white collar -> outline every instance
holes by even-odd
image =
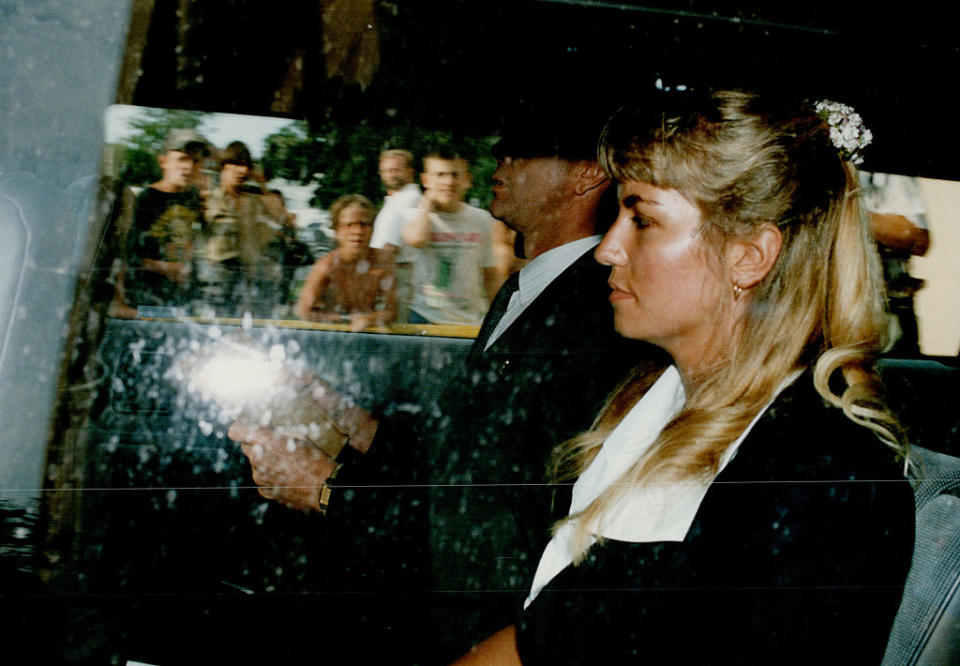
[[[607,437],[596,457],[574,484],[570,515],[582,511],[614,483],[648,450],[663,429],[682,409],[685,399],[681,376],[675,366],[670,366]],[[625,542],[683,541],[695,517],[712,481],[692,480],[659,484],[645,483],[625,495],[605,514],[603,522],[595,531],[598,536]],[[564,524],[555,534],[542,555],[525,607],[530,604],[542,588],[573,561],[570,541],[577,521],[571,521]],[[800,375],[798,371],[787,377],[771,399],[723,454],[717,472],[724,470],[748,434],[776,397]]]
[[[603,236],[595,235],[576,240],[551,249],[537,256],[520,269],[518,280],[518,289],[512,297],[504,314],[488,339],[484,349],[488,348],[557,277],[584,254],[599,244]]]

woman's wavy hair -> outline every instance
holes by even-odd
[[[883,348],[885,305],[880,263],[869,226],[858,204],[857,173],[830,142],[829,127],[810,105],[788,105],[755,94],[733,90],[674,99],[669,108],[624,107],[609,120],[600,141],[599,159],[607,174],[619,181],[640,181],[679,192],[700,208],[704,244],[719,254],[726,240],[751,237],[762,224],[775,223],[782,236],[782,247],[771,271],[750,293],[745,316],[717,364],[688,382],[686,404],[646,453],[626,474],[580,514],[565,519],[578,519],[572,546],[578,562],[584,556],[608,509],[637,483],[714,478],[722,455],[794,372],[812,367],[816,390],[852,420],[874,431],[883,442],[906,457],[906,441],[900,426],[884,402],[880,382],[872,368],[875,355]],[[659,376],[663,366],[641,366],[612,394],[591,430],[556,448],[549,473],[557,481],[575,479],[592,461],[609,433]]]

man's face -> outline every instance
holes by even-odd
[[[221,170],[220,179],[221,187],[228,192],[233,191],[240,187],[246,179],[250,171],[249,165],[229,163],[223,165]]]
[[[186,188],[190,182],[198,163],[196,156],[179,151],[169,151],[157,159],[163,173],[162,180],[172,186],[179,189]]]
[[[436,158],[427,158],[424,165],[424,171],[421,175],[422,184],[436,203],[445,208],[452,208],[461,201],[472,183],[472,178],[466,161],[461,159],[451,160]]]
[[[385,188],[389,193],[400,189],[409,183],[413,182],[415,174],[413,169],[403,156],[389,156],[382,159],[379,164],[379,174],[382,182]]]
[[[521,233],[535,225],[545,223],[560,212],[565,198],[573,191],[574,179],[573,164],[556,157],[512,158],[508,156],[499,159],[493,177],[492,191],[494,198],[490,206],[490,213],[511,228]]]

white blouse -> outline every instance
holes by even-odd
[[[670,366],[608,436],[596,457],[574,484],[569,514],[575,514],[585,509],[604,491],[617,481],[650,447],[670,420],[676,416],[684,405],[685,395],[679,372],[675,366]],[[606,538],[629,542],[683,541],[711,483],[698,480],[688,482],[648,483],[638,486],[608,512],[596,533]],[[524,604],[525,609],[550,581],[573,561],[570,540],[577,521],[569,521],[559,529],[545,548],[536,571],[530,593]],[[718,472],[727,465],[746,436],[769,406],[769,402],[724,453],[721,459]],[[797,372],[781,386],[777,394],[797,378]]]

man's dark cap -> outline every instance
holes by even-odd
[[[506,121],[498,142],[493,145],[492,152],[495,158],[511,157],[516,158],[547,157],[558,157],[569,160],[596,160],[599,138],[607,117],[605,113],[592,109],[581,113],[559,113],[529,114]]]

